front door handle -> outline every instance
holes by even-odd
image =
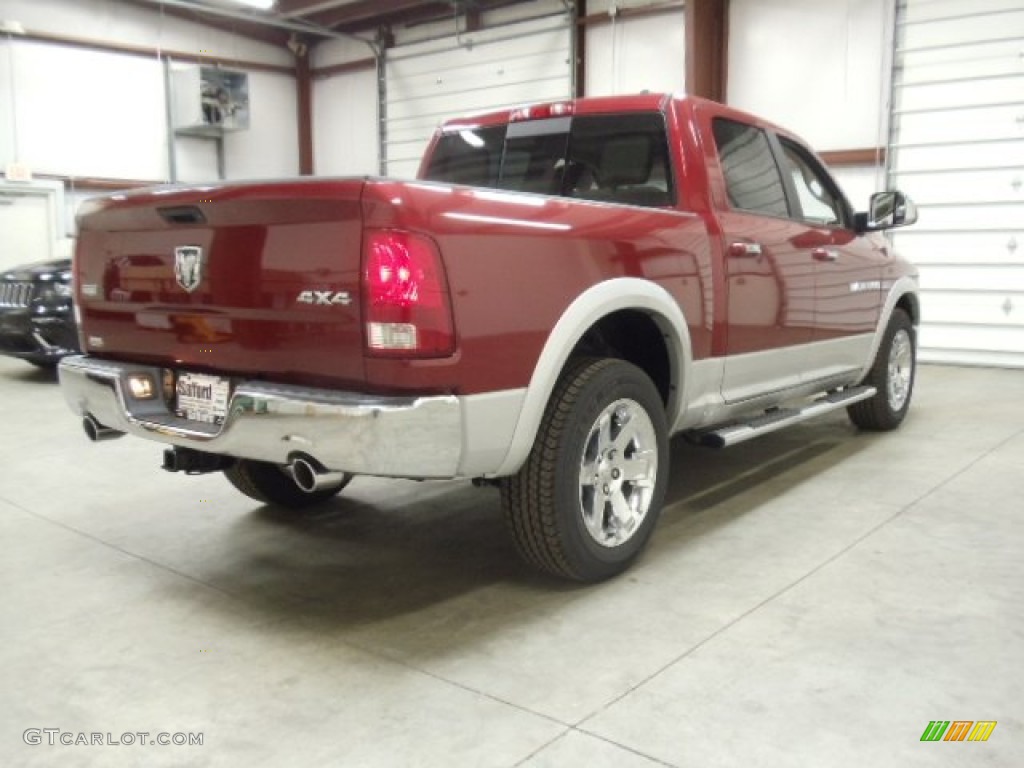
[[[839,253],[833,249],[817,248],[812,251],[812,257],[816,260],[822,262],[835,262],[839,260]]]
[[[760,257],[763,252],[762,247],[759,243],[747,242],[734,242],[729,246],[727,251],[729,256],[735,258]]]

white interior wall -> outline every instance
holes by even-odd
[[[313,82],[312,107],[314,170],[317,175],[375,175],[379,168],[379,154],[377,112],[377,75],[375,67],[326,76]],[[314,47],[310,66],[315,70],[372,58],[373,52],[369,46],[355,39],[336,39],[323,42]]]
[[[584,94],[590,96],[635,93],[645,90],[653,92],[682,92],[685,88],[685,14],[683,8],[670,8],[657,13],[633,17],[619,13],[610,14],[613,5],[617,10],[657,5],[643,0],[628,2],[609,0],[593,0],[587,4],[588,15],[609,13],[610,23],[590,24],[585,28],[586,75]]]
[[[166,179],[166,132],[162,67],[159,61],[15,39],[7,43],[14,70],[13,87],[4,88],[16,125],[8,161],[18,160],[29,165],[35,173],[71,176],[98,176],[129,179]]]
[[[228,177],[233,179],[296,176],[299,172],[298,111],[296,82],[294,77],[273,72],[255,71],[249,73],[250,125],[248,130],[231,133],[225,136],[225,166]]]
[[[315,173],[319,175],[376,175],[379,168],[379,153],[376,110],[377,92],[377,78],[375,68],[332,76],[315,82],[313,94],[313,117]]]
[[[16,156],[14,144],[15,126],[15,115],[13,107],[11,90],[13,58],[13,46],[7,38],[0,38],[0,169],[4,168],[7,162],[12,162]]]
[[[891,72],[891,2],[880,0],[731,0],[729,22],[728,101],[731,105],[757,114],[798,133],[818,150],[848,149],[886,146],[888,132],[886,124]]]
[[[67,35],[82,39],[121,43],[136,46],[201,53],[226,59],[247,60],[282,66],[292,66],[291,54],[287,49],[236,35],[229,32],[160,13],[158,5],[151,8],[106,0],[4,0],[0,6],[0,20],[17,20],[27,31],[57,35]]]
[[[37,173],[162,181],[169,178],[163,71],[158,59],[26,40],[14,36],[0,39],[0,114],[11,119],[0,119],[0,168],[17,159],[28,164]],[[139,8],[107,0],[4,0],[0,19],[19,22],[29,33],[65,35],[101,43],[141,46],[284,66],[292,65],[291,53],[284,49],[162,14],[158,9]],[[249,72],[252,119],[250,131],[225,137],[225,163],[227,178],[293,175],[298,172],[298,136],[295,80],[285,74]],[[210,180],[217,177],[216,151],[212,141],[178,138],[175,145],[180,180]]]

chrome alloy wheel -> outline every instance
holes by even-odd
[[[887,389],[889,407],[893,412],[898,412],[904,408],[910,393],[914,365],[912,341],[907,331],[901,329],[893,337],[888,360]]]
[[[586,529],[596,543],[605,547],[616,547],[628,541],[639,529],[650,508],[658,472],[658,454],[656,433],[650,417],[640,404],[630,399],[620,399],[607,406],[596,419],[585,442],[580,468],[579,495],[580,509]]]

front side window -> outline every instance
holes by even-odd
[[[798,146],[786,139],[780,137],[788,173],[792,180],[801,207],[801,220],[818,225],[833,227],[843,225],[843,206],[838,195],[821,170],[817,168]]]
[[[730,205],[736,209],[780,217],[789,217],[789,211],[781,176],[765,132],[755,127],[727,119],[718,118],[713,121],[713,132],[720,164],[724,175]]]

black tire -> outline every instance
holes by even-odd
[[[557,384],[543,416],[533,448],[518,474],[501,481],[501,494],[506,520],[518,551],[527,562],[548,573],[583,582],[601,581],[625,571],[641,553],[656,524],[664,497],[669,464],[669,453],[664,405],[650,378],[636,366],[618,359],[584,359],[570,365]],[[601,425],[607,424],[607,441]],[[622,518],[614,510],[627,513]]]
[[[310,492],[304,491],[297,485],[286,467],[271,463],[252,460],[239,459],[230,467],[224,470],[225,477],[235,488],[245,495],[262,503],[294,509],[304,508],[324,501],[338,494],[352,478],[348,474],[338,486]]]
[[[915,330],[908,314],[902,308],[896,308],[893,312],[872,366],[863,383],[875,387],[878,393],[871,398],[851,405],[847,410],[850,419],[860,429],[872,431],[888,431],[897,428],[903,421],[909,409],[916,373],[916,343]]]

